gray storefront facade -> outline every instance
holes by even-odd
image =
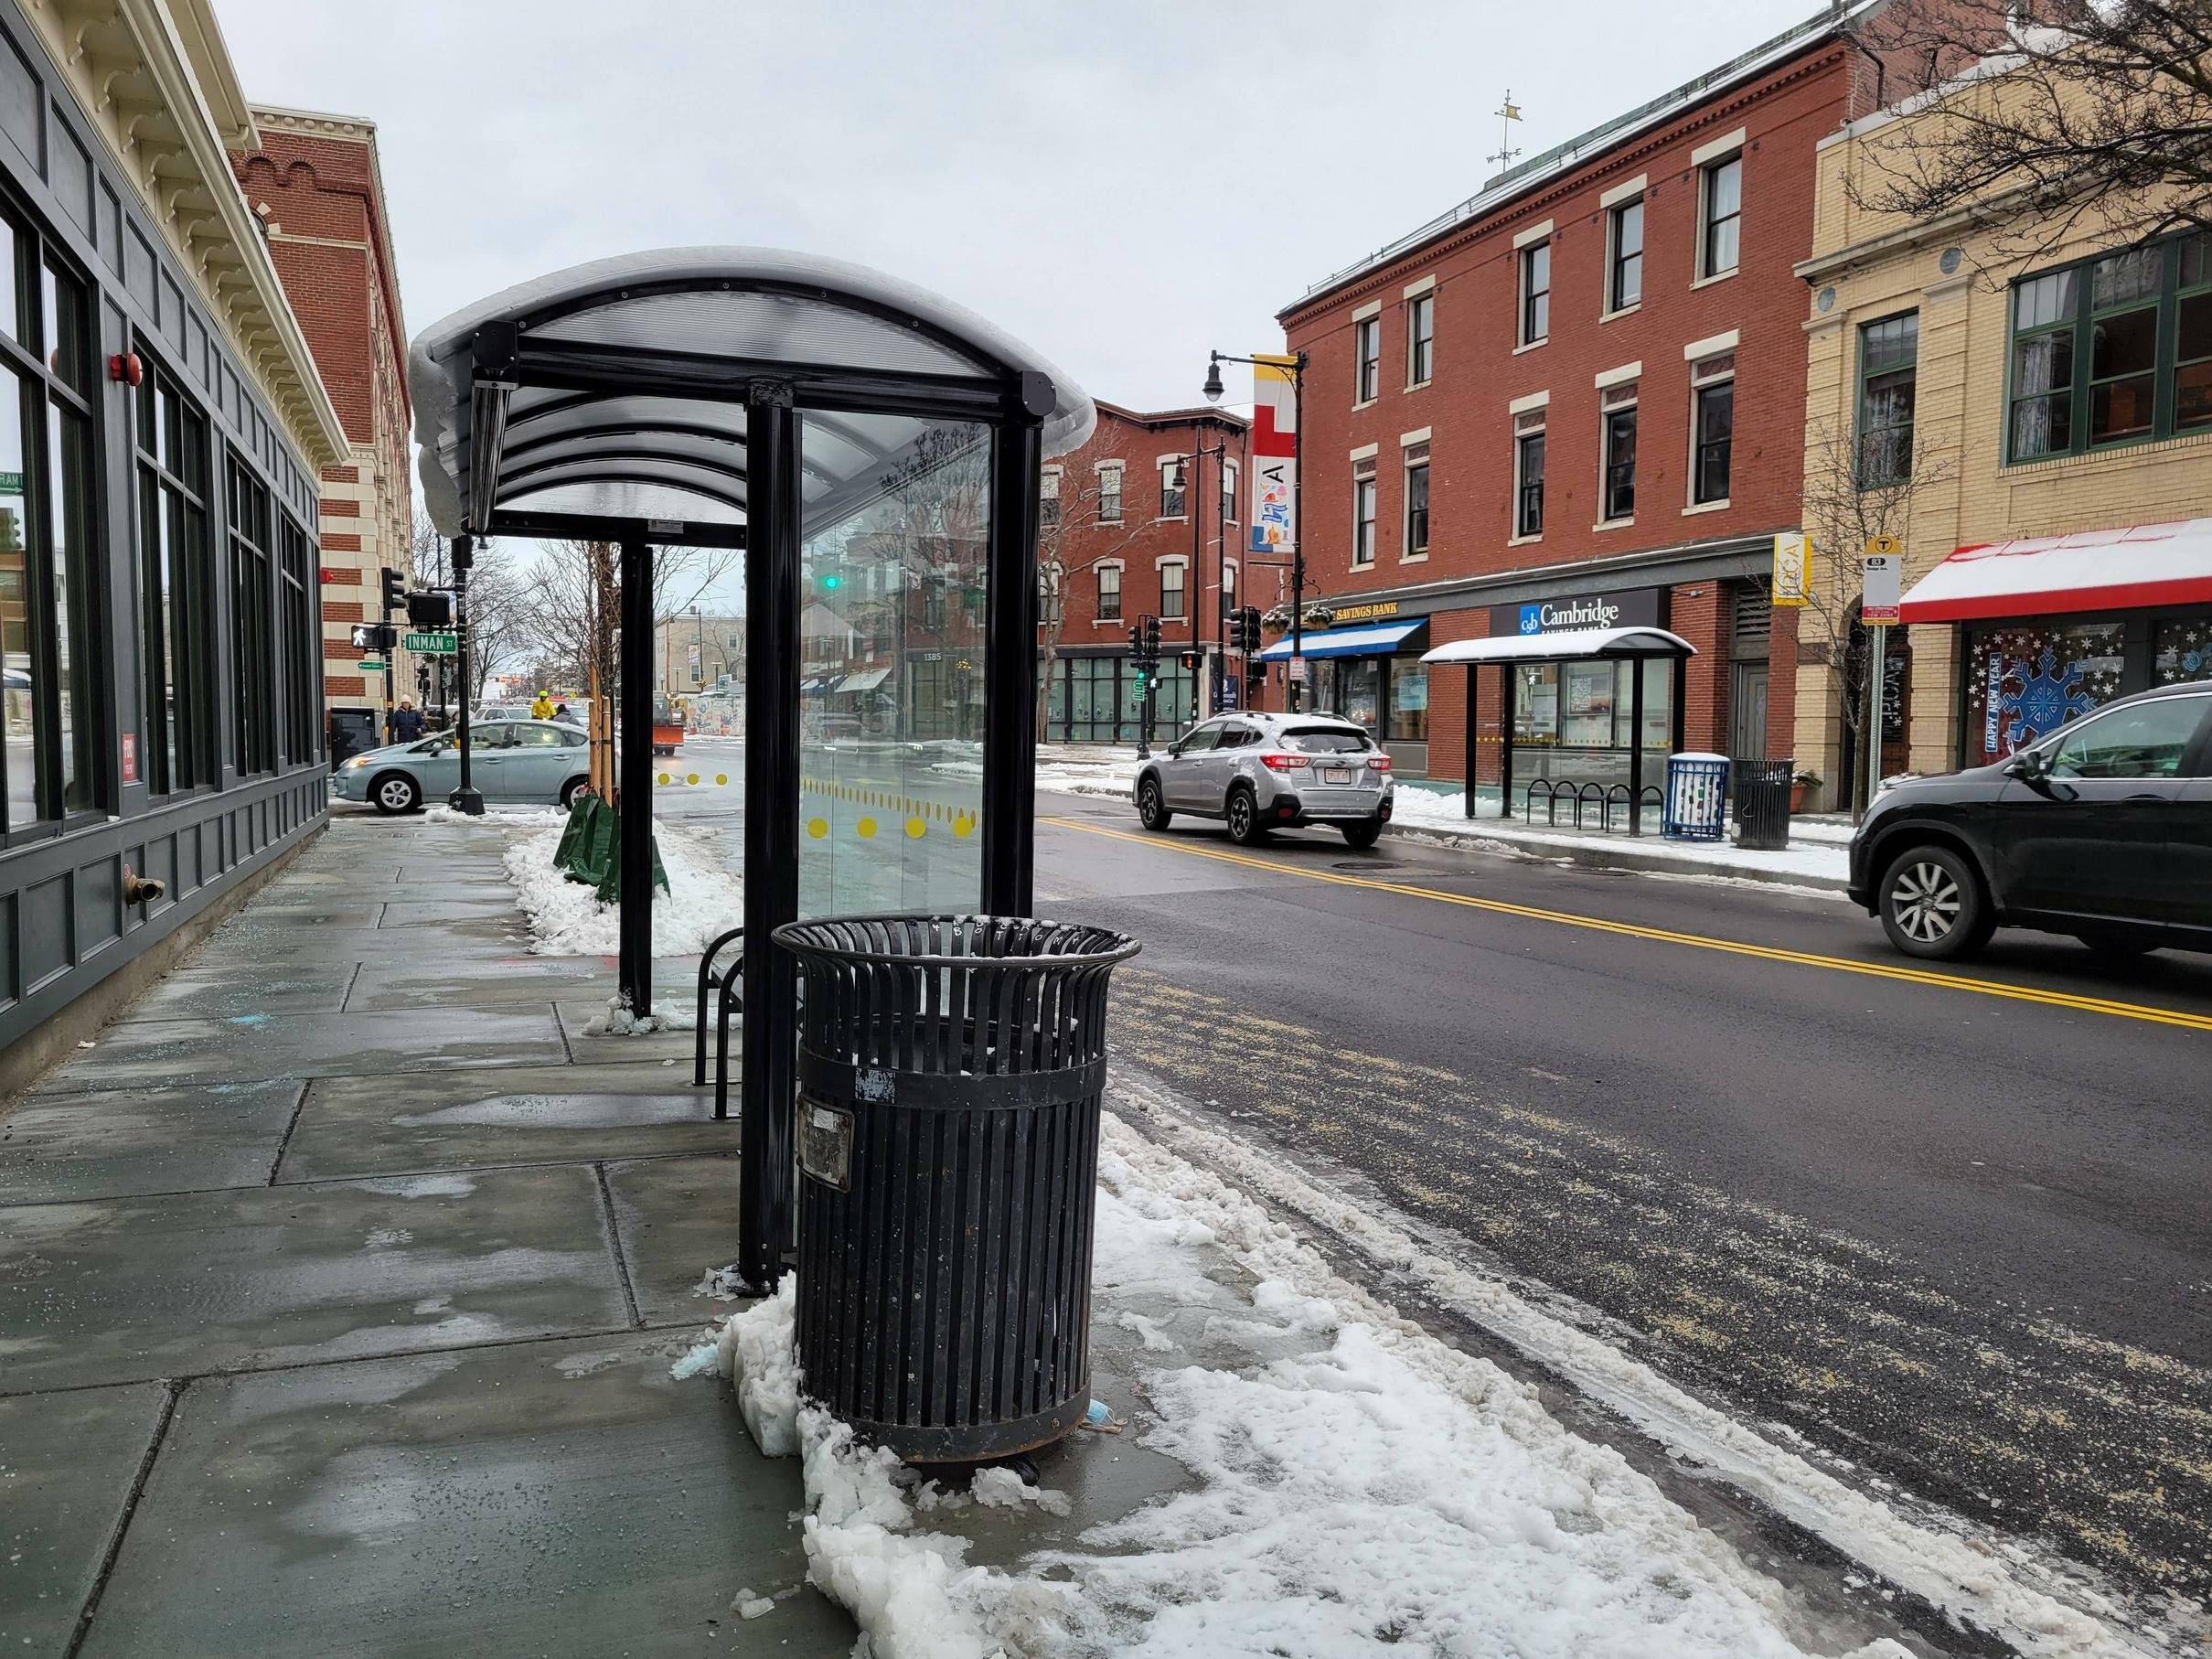
[[[69,26],[0,0],[0,1096],[25,1081],[39,1046],[20,1041],[94,987],[201,918],[323,823],[326,810],[317,524],[319,466],[336,459],[338,426],[224,155],[243,133],[224,112],[244,109],[225,58],[191,27],[125,31],[136,60],[92,64],[93,77],[58,68],[43,30]],[[161,883],[162,894],[132,904],[133,876]],[[166,233],[132,181],[134,171],[160,202]]]

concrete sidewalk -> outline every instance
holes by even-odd
[[[743,1626],[729,1609],[739,1588],[800,1583],[799,1470],[756,1457],[724,1389],[668,1375],[706,1318],[734,1306],[692,1294],[705,1266],[729,1259],[735,1233],[735,1125],[711,1122],[710,1095],[689,1087],[689,1037],[583,1038],[582,1023],[613,990],[611,963],[530,957],[500,861],[507,837],[486,826],[356,819],[336,825],[87,1050],[0,1118],[0,1649],[29,1654],[706,1653],[847,1654],[856,1632],[846,1613],[809,1589]],[[688,998],[689,964],[665,963],[657,983]]]

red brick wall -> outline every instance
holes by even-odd
[[[1055,541],[1049,532],[1041,537],[1041,556],[1053,551],[1067,566],[1064,618],[1058,647],[1110,646],[1127,650],[1127,630],[1144,614],[1160,614],[1159,559],[1178,556],[1185,561],[1185,619],[1162,622],[1163,648],[1213,638],[1213,597],[1218,588],[1220,530],[1217,508],[1221,459],[1209,455],[1186,487],[1186,507],[1197,514],[1203,575],[1193,566],[1191,518],[1161,520],[1159,456],[1224,446],[1238,473],[1236,518],[1225,529],[1230,560],[1240,566],[1238,603],[1256,603],[1264,612],[1277,601],[1273,571],[1251,573],[1263,581],[1256,594],[1246,590],[1243,548],[1249,478],[1245,428],[1234,416],[1140,415],[1101,403],[1096,431],[1081,449],[1046,463],[1060,469],[1064,529]],[[1095,468],[1099,461],[1123,461],[1123,516],[1119,525],[1096,521]],[[1096,562],[1118,559],[1123,564],[1120,619],[1103,623],[1096,618]]]
[[[1338,594],[1535,567],[1794,527],[1802,470],[1806,292],[1790,267],[1810,249],[1816,142],[1839,124],[1850,84],[1844,49],[1833,46],[1674,123],[1480,222],[1286,317],[1290,346],[1311,354],[1306,391],[1303,512],[1309,571],[1318,589]],[[1731,506],[1686,516],[1691,401],[1685,344],[1738,331]],[[1691,152],[1741,125],[1746,131],[1741,259],[1736,276],[1694,288],[1699,194]],[[1633,526],[1598,532],[1600,451],[1598,373],[1640,360],[1637,515]],[[1639,311],[1600,323],[1607,260],[1603,192],[1640,174],[1647,175],[1643,297]],[[1512,400],[1548,391],[1545,530],[1541,541],[1511,548]],[[1519,262],[1513,236],[1548,219],[1554,222],[1549,343],[1515,352]],[[1431,552],[1427,563],[1400,564],[1401,433],[1430,428]],[[1434,379],[1425,389],[1404,391],[1405,284],[1428,274],[1437,278]],[[1352,449],[1370,443],[1378,449],[1378,561],[1355,577],[1351,568]],[[1382,394],[1364,410],[1353,407],[1352,313],[1371,300],[1382,301]]]

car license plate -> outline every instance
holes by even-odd
[[[1323,783],[1330,785],[1349,785],[1352,780],[1352,773],[1349,768],[1339,766],[1322,767],[1321,776]]]

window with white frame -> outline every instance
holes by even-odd
[[[1521,412],[1514,418],[1514,496],[1513,535],[1518,538],[1539,538],[1544,530],[1546,410],[1539,409]]]
[[[1160,498],[1159,517],[1163,519],[1180,519],[1186,516],[1185,465],[1181,458],[1170,458],[1160,461]]]
[[[1704,278],[1725,274],[1737,268],[1740,252],[1740,224],[1742,210],[1743,157],[1740,152],[1704,165],[1700,173],[1700,225],[1699,277]]]
[[[1374,461],[1371,458],[1355,464],[1353,496],[1352,564],[1356,568],[1370,566],[1374,562],[1378,492]]]
[[[1380,315],[1371,315],[1356,322],[1354,326],[1356,376],[1356,401],[1362,403],[1373,401],[1379,394],[1380,358]]]
[[[1238,517],[1238,490],[1239,470],[1237,463],[1224,459],[1222,464],[1221,481],[1222,519],[1226,522],[1236,523]]]
[[[1102,523],[1120,523],[1123,517],[1122,500],[1124,467],[1120,462],[1101,463],[1098,468],[1099,488],[1099,519]]]
[[[1644,199],[1640,196],[1610,209],[1608,221],[1608,262],[1607,311],[1619,312],[1640,304],[1644,245]]]
[[[1234,609],[1236,602],[1238,567],[1234,562],[1224,560],[1222,568],[1222,608],[1225,613]]]
[[[1430,530],[1430,498],[1429,444],[1422,443],[1405,446],[1402,456],[1405,468],[1402,557],[1410,561],[1427,557]]]
[[[1602,393],[1602,458],[1601,499],[1603,521],[1609,522],[1632,519],[1635,510],[1638,411],[1636,382],[1607,388]]]
[[[1731,351],[1692,364],[1692,505],[1713,505],[1726,501],[1730,495],[1734,402],[1735,356]]]
[[[1122,614],[1122,583],[1123,567],[1117,562],[1100,564],[1096,572],[1096,601],[1095,616],[1102,621],[1118,620]]]
[[[1159,567],[1160,592],[1160,615],[1163,620],[1177,620],[1186,617],[1185,562],[1180,559],[1165,561]]]
[[[1547,338],[1551,286],[1551,249],[1547,240],[1521,250],[1519,264],[1519,345],[1532,345]]]
[[[1062,469],[1056,466],[1044,468],[1041,476],[1040,496],[1040,524],[1042,529],[1049,530],[1061,524],[1061,489]]]
[[[1434,289],[1411,297],[1405,305],[1407,340],[1407,384],[1409,389],[1427,382],[1433,377]]]

